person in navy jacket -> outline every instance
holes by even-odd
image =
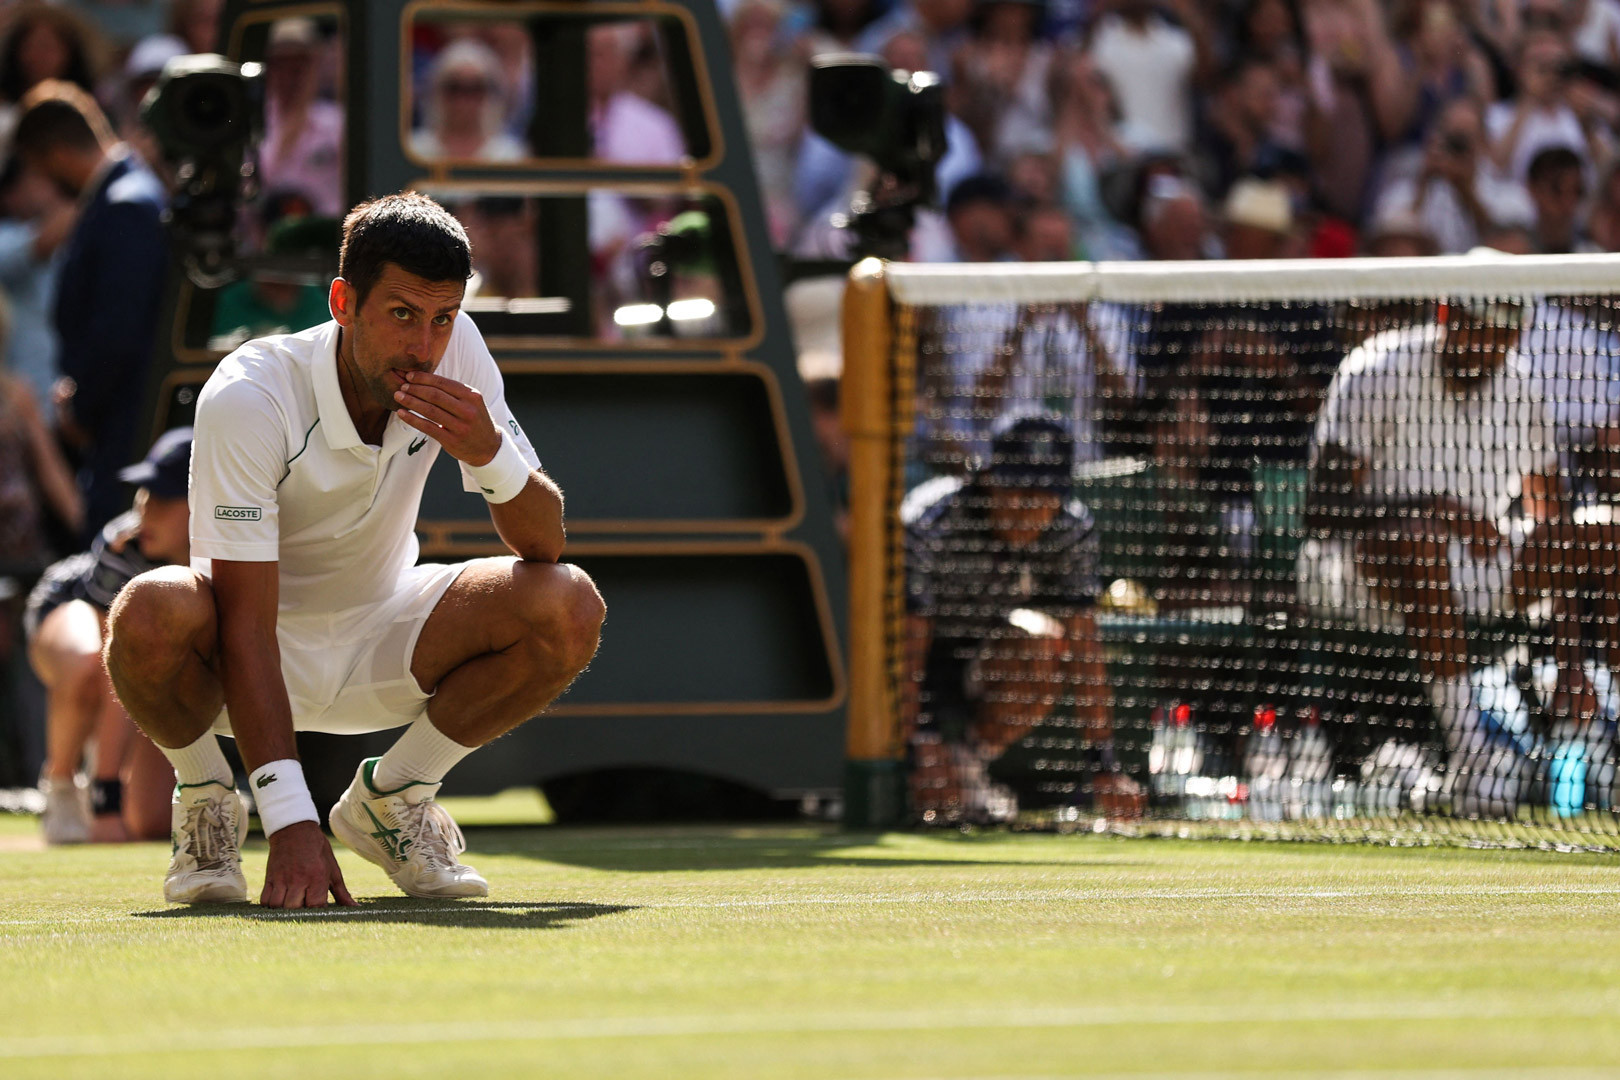
[[[59,426],[65,439],[80,452],[80,482],[86,496],[85,537],[92,537],[125,506],[128,496],[117,474],[135,448],[147,371],[155,341],[167,260],[167,246],[161,219],[167,197],[159,179],[115,137],[99,106],[84,90],[66,82],[48,81],[37,85],[24,99],[13,143],[23,161],[81,200],[81,214],[63,253],[54,317],[60,340]]]

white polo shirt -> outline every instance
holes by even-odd
[[[363,443],[344,404],[337,375],[338,324],[330,322],[299,333],[251,340],[222,360],[202,390],[196,410],[189,495],[192,567],[209,576],[213,559],[279,563],[281,611],[302,613],[334,612],[379,601],[393,593],[401,572],[416,563],[420,549],[414,530],[425,481],[441,447],[391,414],[380,447]],[[509,432],[530,467],[540,466],[535,452],[507,406],[500,372],[472,319],[461,312],[436,373],[478,389],[495,422]],[[464,487],[478,491],[463,466]]]
[[[1466,504],[1475,515],[1492,522],[1504,518],[1521,491],[1524,475],[1549,472],[1557,465],[1557,443],[1552,409],[1519,353],[1510,352],[1497,372],[1459,395],[1444,380],[1435,350],[1439,327],[1432,325],[1387,331],[1347,355],[1330,385],[1316,428],[1315,445],[1337,444],[1367,463],[1370,490],[1391,496],[1451,496]]]

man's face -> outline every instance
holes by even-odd
[[[997,533],[1017,535],[1037,534],[1051,524],[1063,506],[1063,494],[1055,488],[1005,485],[992,480],[988,487],[990,502],[990,524]]]
[[[1061,212],[1043,211],[1028,217],[1024,224],[1024,232],[1019,245],[1020,255],[1025,261],[1036,262],[1067,261],[1074,257],[1074,247],[1071,229],[1067,216]]]
[[[355,289],[341,278],[333,282],[332,311],[352,343],[353,361],[350,374],[363,406],[398,410],[394,395],[405,383],[405,371],[435,371],[444,354],[466,289],[463,281],[431,281],[408,272],[390,262],[357,309]]]
[[[183,565],[189,561],[189,518],[187,498],[161,498],[152,496],[146,488],[138,489],[135,506],[140,521],[137,541],[141,551],[148,559],[173,565]]]
[[[1540,177],[1528,185],[1528,190],[1536,209],[1538,222],[1544,226],[1563,227],[1574,221],[1584,193],[1584,183],[1580,169],[1556,169],[1549,174]]]
[[[1201,205],[1192,197],[1179,197],[1169,201],[1147,225],[1144,231],[1145,246],[1151,258],[1161,260],[1197,260],[1203,257],[1203,242],[1206,229],[1206,222]]]
[[[974,261],[991,261],[998,258],[1012,247],[1012,220],[1006,208],[996,203],[987,201],[975,201],[957,209],[950,217],[949,221],[962,253]]]

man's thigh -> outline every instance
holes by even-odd
[[[574,595],[576,581],[584,578],[583,572],[570,565],[527,562],[508,556],[470,561],[438,601],[422,629],[412,654],[410,672],[422,689],[431,694],[448,674],[472,658],[512,647],[545,623],[548,610],[563,614]]]

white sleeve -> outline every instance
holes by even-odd
[[[524,460],[535,470],[541,467],[538,456],[526,434],[513,415],[505,398],[503,378],[494,359],[471,317],[463,312],[457,316],[457,325],[452,346],[456,351],[457,373],[449,376],[458,379],[479,391],[492,418],[498,427],[511,436]],[[464,489],[471,493],[478,493],[483,489],[470,475],[464,463],[460,463]]]
[[[203,387],[195,414],[189,490],[191,554],[196,558],[267,562],[279,560],[278,487],[300,447],[290,448],[283,414],[268,390],[238,377],[226,377],[218,373]]]

